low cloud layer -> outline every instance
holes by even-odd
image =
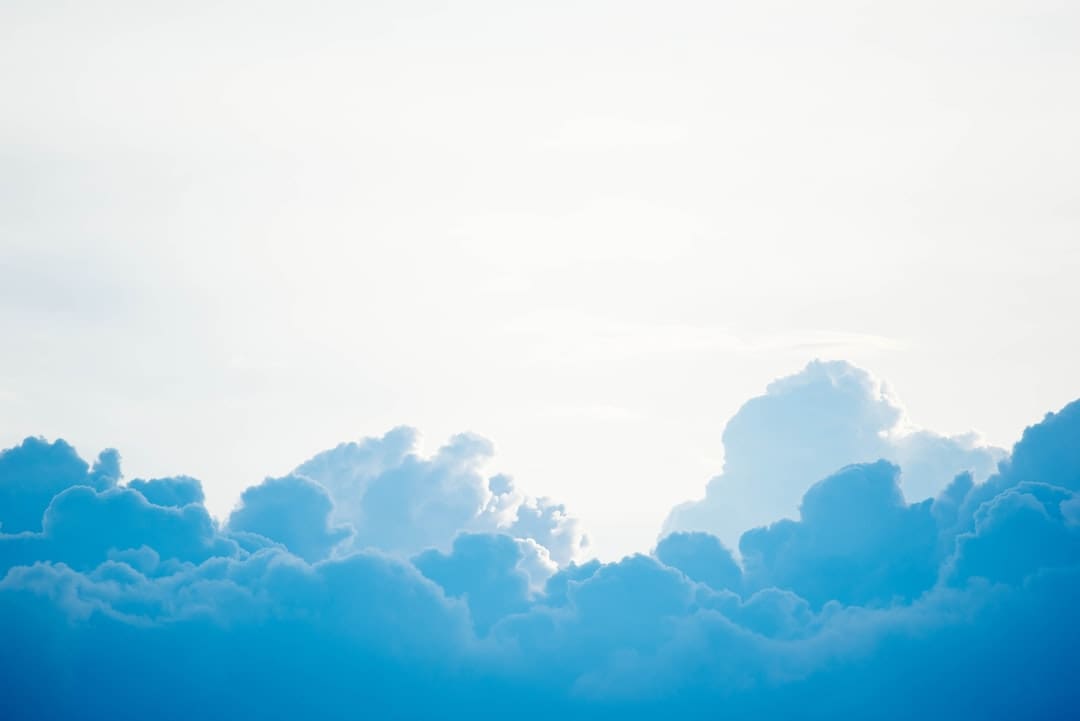
[[[672,519],[691,515],[706,527],[667,534],[652,551],[607,564],[587,560],[582,530],[560,505],[524,495],[507,476],[485,474],[491,444],[475,436],[458,436],[429,458],[418,455],[410,429],[334,448],[298,466],[292,474],[250,487],[227,520],[208,515],[199,481],[185,477],[123,482],[115,451],[86,464],[66,442],[31,439],[0,454],[0,709],[5,719],[75,718],[145,719],[570,718],[1068,718],[1080,708],[1077,605],[1080,600],[1080,400],[1032,425],[1007,456],[960,439],[900,433],[901,411],[865,373],[845,364],[814,364],[745,405],[726,430],[727,466],[703,502],[676,510]],[[745,490],[754,525],[728,544],[734,517],[723,499]],[[931,498],[910,491],[918,484],[937,489]]]

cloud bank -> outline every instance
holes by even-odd
[[[118,453],[109,450],[89,465],[66,442],[31,439],[0,454],[0,707],[4,718],[216,719],[641,718],[1071,718],[1080,706],[1080,622],[1080,400],[1044,417],[987,473],[994,452],[956,439],[895,434],[902,414],[866,373],[845,364],[814,364],[745,405],[726,430],[727,467],[692,513],[722,529],[732,528],[720,499],[740,483],[771,496],[803,485],[791,507],[740,534],[737,547],[704,530],[674,531],[650,551],[610,563],[584,560],[584,536],[562,506],[521,494],[508,477],[483,473],[491,445],[476,436],[458,436],[429,458],[418,455],[410,429],[337,447],[248,490],[227,520],[208,515],[199,481],[184,477],[123,482]],[[925,500],[906,492],[920,474],[940,491]]]
[[[1004,450],[981,444],[974,434],[951,437],[912,427],[901,405],[885,385],[865,371],[842,361],[813,361],[800,373],[774,381],[764,394],[745,403],[726,426],[723,435],[725,455],[724,472],[710,481],[704,498],[673,508],[664,530],[698,530],[713,533],[735,548],[743,531],[796,514],[803,492],[815,481],[846,464],[887,459],[901,467],[900,485],[909,501],[933,497],[961,471],[971,472],[977,482],[986,479],[1005,455]]]

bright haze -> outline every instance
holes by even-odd
[[[1080,5],[1062,2],[806,3],[476,2],[442,3],[67,2],[7,0],[0,12],[0,447],[31,434],[66,438],[87,458],[110,445],[121,449],[128,478],[190,474],[203,480],[211,510],[225,517],[244,488],[292,469],[321,450],[406,425],[420,429],[429,455],[456,433],[472,430],[494,442],[492,472],[504,470],[531,493],[563,501],[589,531],[590,553],[608,559],[652,546],[672,506],[705,495],[706,482],[724,471],[723,429],[745,401],[816,359],[846,359],[889,381],[889,394],[858,374],[888,417],[871,430],[928,429],[949,436],[978,430],[987,444],[1009,448],[1025,426],[1080,395],[1076,309],[1080,307],[1080,92]]]

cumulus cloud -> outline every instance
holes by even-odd
[[[834,600],[847,604],[884,604],[898,597],[908,601],[933,586],[936,576],[937,530],[929,500],[908,506],[898,486],[899,468],[885,461],[847,467],[812,486],[802,499],[799,521],[785,520],[746,532],[739,541],[749,585],[754,588],[779,587],[789,589],[818,606]]]
[[[1080,601],[1080,414],[1077,402],[1032,427],[991,477],[955,473],[934,499],[911,499],[901,492],[905,471],[892,460],[859,458],[819,473],[800,494],[791,516],[748,530],[739,541],[741,565],[721,538],[700,531],[669,534],[652,551],[612,563],[556,561],[542,541],[556,536],[564,511],[518,493],[509,477],[482,472],[490,447],[474,436],[459,436],[430,458],[420,457],[408,430],[332,449],[285,476],[250,487],[224,525],[207,514],[198,482],[184,477],[119,484],[118,456],[110,451],[91,469],[66,443],[32,439],[0,456],[4,527],[0,529],[0,691],[4,719],[377,718],[680,718],[1070,718],[1080,706],[1075,654],[1080,635],[1075,609]],[[856,373],[845,406],[871,427],[835,417],[831,425],[851,435],[832,450],[869,447],[883,425],[896,424],[895,405],[866,399]],[[777,467],[812,456],[799,439],[770,435]],[[747,436],[754,423],[737,429],[738,446],[766,452],[767,442]],[[734,472],[750,474],[752,455],[736,456]]]
[[[772,382],[764,395],[748,400],[730,420],[723,433],[724,472],[708,482],[704,499],[685,503],[673,509],[665,524],[665,533],[678,530],[705,531],[719,536],[729,547],[737,548],[740,535],[746,530],[784,518],[794,518],[803,492],[814,482],[844,465],[887,459],[902,467],[901,488],[909,501],[933,497],[959,472],[970,471],[978,481],[990,475],[1005,452],[979,443],[975,434],[950,437],[910,428],[900,402],[871,374],[844,361],[813,361],[797,374]]]
[[[202,504],[205,499],[200,480],[189,477],[181,476],[179,477],[152,479],[148,480],[134,479],[128,483],[127,487],[138,491],[152,504],[163,506],[180,507],[191,504]]]
[[[978,507],[1004,490],[1015,486],[1024,481],[1038,481],[1080,492],[1080,445],[1077,441],[1077,428],[1080,424],[1080,400],[1070,403],[1057,413],[1048,413],[1043,421],[1026,429],[1010,456],[1003,460],[995,474],[966,497],[964,518],[971,522]]]
[[[530,577],[530,571],[535,569],[526,553],[540,548],[534,544],[530,548],[503,534],[462,534],[455,539],[451,553],[446,554],[434,549],[425,552],[413,559],[413,564],[427,577],[439,584],[448,596],[464,599],[468,606],[477,631],[484,634],[500,618],[528,610],[536,581]]]
[[[0,486],[0,531],[7,534],[41,530],[42,514],[56,495],[67,488],[80,485],[102,490],[115,485],[120,475],[118,454],[112,450],[103,452],[93,468],[80,458],[73,447],[61,439],[49,444],[45,439],[30,437],[17,447],[0,452],[0,476],[4,481]]]
[[[675,532],[662,539],[656,548],[655,555],[664,564],[681,571],[692,580],[703,583],[717,590],[729,589],[737,591],[742,588],[742,572],[731,553],[715,535],[699,532]]]
[[[231,513],[228,523],[229,530],[256,534],[280,543],[291,552],[310,562],[322,560],[329,557],[336,546],[352,535],[351,529],[344,526],[330,526],[330,517],[333,505],[326,490],[315,482],[299,476],[288,476],[281,478],[265,480],[262,484],[248,489],[242,494],[239,507]]]
[[[127,488],[113,488],[97,492],[91,486],[71,486],[55,496],[43,514],[42,531],[0,535],[0,568],[42,561],[58,562],[79,570],[90,569],[107,560],[112,552],[149,548],[160,560],[184,563],[200,563],[213,557],[235,555],[239,549],[235,542],[219,534],[213,520],[203,506],[193,504],[178,508],[153,505],[138,492]]]
[[[563,565],[581,556],[588,542],[577,519],[573,518],[562,504],[520,493],[511,478],[504,474],[485,475],[484,468],[494,455],[491,442],[473,434],[458,434],[427,459],[417,452],[418,433],[412,429],[399,426],[382,437],[342,444],[305,462],[293,474],[313,480],[325,488],[333,502],[332,521],[352,527],[355,533],[352,543],[355,548],[373,548],[409,556],[431,548],[448,551],[456,535],[462,532],[501,532],[521,539],[531,539],[547,550],[553,560]]]
[[[960,535],[956,541],[956,553],[948,570],[953,580],[965,580],[975,576],[992,581],[1017,583],[1036,571],[1067,566],[1080,556],[1080,528],[1077,515],[1080,498],[1067,489],[1043,483],[1022,482],[979,506],[974,515],[972,531]]]

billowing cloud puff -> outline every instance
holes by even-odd
[[[493,623],[507,615],[528,611],[535,581],[530,577],[527,553],[541,547],[525,545],[508,536],[500,534],[462,534],[455,539],[452,551],[449,555],[433,549],[418,555],[413,562],[420,572],[440,585],[448,596],[462,599],[467,603],[478,633],[486,633]],[[551,567],[548,576],[555,570]]]
[[[958,536],[956,544],[956,555],[948,569],[954,581],[981,577],[991,581],[1018,583],[1031,574],[1042,569],[1066,567],[1080,556],[1080,498],[1066,488],[1041,483],[1023,482],[1002,492],[977,508],[973,521],[973,530]]]
[[[127,487],[138,491],[152,504],[163,506],[180,507],[191,504],[202,504],[205,499],[201,484],[197,479],[184,476],[170,478],[163,478],[147,480],[135,479],[127,483]]]
[[[0,478],[4,479],[0,487],[0,531],[7,534],[41,530],[42,515],[56,494],[68,488],[80,485],[102,490],[113,486],[119,478],[119,455],[113,450],[103,452],[92,469],[77,454],[73,447],[62,440],[50,444],[43,439],[30,437],[19,446],[0,452]]]
[[[90,569],[107,560],[111,554],[144,548],[151,549],[155,558],[167,562],[200,563],[213,557],[235,555],[239,549],[236,543],[218,533],[216,525],[203,506],[194,504],[178,508],[153,505],[138,492],[127,488],[113,488],[100,492],[82,485],[69,487],[55,496],[44,513],[41,532],[26,532],[19,534],[0,534],[0,569],[42,561],[59,562],[80,570]]]
[[[353,534],[349,527],[331,527],[329,521],[333,505],[325,488],[310,480],[296,475],[282,478],[268,479],[259,485],[248,489],[242,494],[240,505],[229,517],[228,528],[233,531],[252,533],[282,544],[286,549],[310,562],[318,561],[329,557],[336,546]]]
[[[932,501],[904,498],[902,469],[891,460],[861,459],[824,471],[805,488],[790,517],[753,528],[740,538],[741,567],[723,540],[701,532],[669,534],[653,551],[613,562],[555,563],[537,534],[524,534],[521,508],[552,508],[519,495],[506,476],[484,476],[480,461],[490,451],[475,437],[458,437],[431,459],[417,457],[409,431],[337,448],[284,477],[250,488],[224,526],[206,514],[196,482],[182,478],[118,484],[117,456],[108,454],[97,475],[64,444],[31,441],[5,453],[0,475],[5,517],[19,530],[0,529],[0,699],[3,718],[218,719],[252,718],[649,719],[782,718],[955,719],[1073,718],[1080,704],[1075,651],[1080,640],[1080,504],[1076,448],[1080,422],[1075,403],[1030,429],[990,479],[958,473]],[[849,406],[875,429],[895,417],[885,407]],[[390,529],[389,520],[431,527]],[[773,436],[777,457],[790,449]]]
[[[716,536],[700,532],[677,532],[667,536],[660,541],[655,552],[656,557],[666,565],[678,569],[691,579],[705,584],[716,590],[728,589],[737,591],[742,588],[742,571],[730,552]]]
[[[973,434],[948,438],[925,430],[909,429],[901,406],[884,385],[865,371],[842,361],[813,361],[798,374],[777,380],[768,387],[766,393],[745,403],[726,426],[723,434],[724,472],[710,481],[703,499],[686,503],[674,508],[665,524],[665,533],[678,530],[705,531],[719,536],[729,547],[737,548],[739,536],[746,530],[786,517],[794,519],[802,493],[814,482],[844,465],[887,459],[902,467],[901,487],[908,500],[920,500],[936,495],[959,472],[970,471],[977,481],[989,476],[1004,453],[999,449],[981,445]]]
[[[936,580],[937,529],[928,500],[912,505],[906,504],[898,484],[899,468],[883,460],[875,463],[850,466],[813,485],[803,497],[799,521],[782,520],[767,527],[747,531],[739,542],[750,588],[788,588],[818,606],[834,599],[846,604],[885,604],[897,597],[908,601],[930,588]]]
[[[1001,463],[996,474],[966,497],[964,519],[973,519],[976,508],[1002,491],[1025,481],[1040,481],[1075,491],[1080,491],[1080,445],[1077,441],[1077,428],[1080,424],[1080,399],[1071,403],[1058,412],[1047,414],[1042,422],[1026,429],[1011,455]]]
[[[448,550],[459,532],[501,532],[518,538],[531,539],[543,546],[557,563],[564,564],[580,557],[587,542],[578,521],[569,515],[563,505],[519,494],[509,476],[498,474],[488,477],[482,470],[494,454],[490,441],[471,434],[457,435],[428,459],[416,453],[417,432],[400,426],[382,437],[340,445],[313,458],[296,468],[295,475],[312,479],[325,488],[333,501],[332,521],[354,528],[353,546],[410,555],[432,548]]]

